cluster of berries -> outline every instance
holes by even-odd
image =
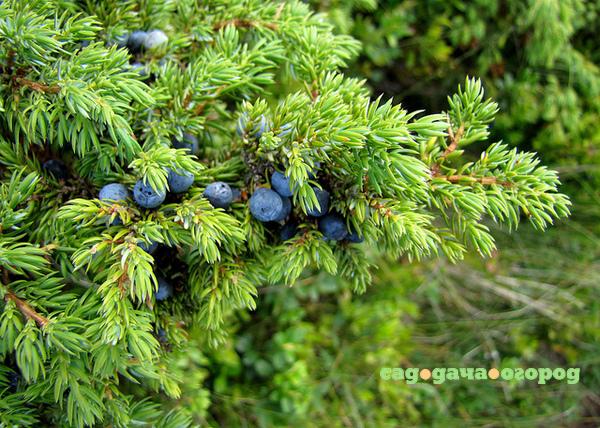
[[[142,49],[151,50],[158,48],[160,46],[165,45],[168,41],[168,36],[163,31],[159,30],[144,31],[138,30],[128,35],[120,44],[120,46],[126,46],[132,54],[140,53]]]
[[[131,54],[136,55],[144,50],[151,51],[167,44],[168,40],[168,36],[161,30],[156,30],[144,31],[138,30],[121,38],[118,43],[118,46],[122,48],[126,47],[130,52]],[[131,68],[137,71],[140,75],[145,76],[147,72],[145,65],[138,61],[136,61],[131,64]]]
[[[271,189],[263,187],[257,189],[250,198],[249,205],[250,211],[254,218],[262,222],[281,222],[286,220],[292,212],[292,206],[291,199],[293,191],[290,185],[290,179],[280,172],[276,171],[271,175]],[[363,242],[363,238],[354,230],[349,230],[346,225],[346,221],[337,213],[329,212],[330,196],[329,191],[313,187],[318,203],[318,205],[307,211],[308,216],[318,219],[318,225],[319,229],[326,239],[337,241],[345,240],[355,243]],[[297,232],[297,223],[293,221],[287,221],[280,230],[280,239],[285,240],[292,238]]]
[[[298,223],[289,219],[292,213],[291,197],[294,195],[290,185],[290,179],[280,172],[276,171],[271,175],[271,188],[261,187],[255,190],[250,199],[249,204],[250,211],[254,218],[264,223],[277,222],[285,222],[280,230],[280,239],[285,241],[295,236],[298,230]],[[308,216],[318,219],[318,225],[319,229],[326,239],[337,241],[345,240],[354,243],[361,243],[363,239],[356,230],[347,227],[344,218],[335,212],[329,212],[330,193],[317,187],[312,187],[317,199],[318,205],[307,212]],[[236,127],[237,134],[241,136],[250,135],[259,140],[264,133],[271,130],[272,125],[265,115],[261,115],[248,133],[248,127],[249,115],[245,113],[239,117]],[[292,123],[285,123],[279,129],[277,135],[281,138],[290,134],[293,129]],[[316,178],[313,174],[310,179]]]
[[[228,208],[235,198],[235,191],[228,184],[221,182],[214,182],[207,186],[205,190],[204,195],[215,208]],[[144,184],[142,180],[138,180],[133,188],[133,197],[135,201],[140,207],[147,208],[156,208],[163,202],[166,196],[166,191],[157,192],[148,185]],[[168,179],[168,184],[171,191],[175,193],[182,193],[188,190],[194,182],[194,175],[185,171],[177,171],[169,170]],[[127,187],[120,183],[112,183],[106,185],[100,190],[99,197],[100,200],[107,200],[115,202],[124,202],[129,198],[130,193]],[[173,286],[164,278],[157,275],[158,285],[158,289],[155,295],[156,301],[162,301],[172,296],[173,292]],[[155,253],[159,243],[152,241],[148,244],[144,241],[140,241],[138,245],[140,248],[150,254]],[[113,221],[113,225],[121,223],[119,219]]]
[[[290,178],[275,170],[271,177],[271,188],[261,187],[255,190],[249,200],[249,209],[254,218],[263,223],[277,222],[283,225],[280,230],[280,239],[286,241],[298,233],[298,223],[292,219],[292,202],[293,190],[290,184]],[[326,239],[337,241],[345,240],[354,243],[359,243],[364,240],[355,230],[347,227],[345,219],[337,213],[329,211],[330,195],[328,191],[317,187],[313,187],[318,204],[307,212],[308,216],[317,219],[319,229]],[[233,189],[226,183],[218,181],[208,185],[203,194],[213,207],[227,209],[235,199],[239,199],[240,193],[238,189]],[[147,183],[140,179],[133,185],[133,199],[140,207],[150,209],[156,208],[162,204],[166,197],[166,190],[155,190]],[[157,40],[166,42],[166,36],[160,30],[147,33],[138,31],[131,34],[126,44],[132,52],[138,52],[143,45],[148,49],[154,46]],[[184,170],[169,169],[167,179],[169,190],[174,193],[185,193],[194,183],[194,175]],[[129,188],[120,183],[110,183],[101,188],[98,199],[124,203],[130,196]],[[176,149],[187,149],[192,155],[199,152],[198,138],[188,133],[183,133],[183,139],[175,139],[171,142]],[[164,277],[157,276],[159,286],[155,296],[158,302],[173,296],[173,287]],[[60,160],[49,160],[43,166],[58,179],[65,179],[67,174],[65,165]],[[138,244],[140,248],[152,255],[156,250],[159,244],[153,241],[147,242],[141,240]],[[270,128],[264,116],[252,133],[260,135]],[[116,219],[113,224],[120,224],[120,220]],[[312,174],[311,179],[316,178]]]
[[[147,208],[154,208],[159,206],[164,200],[166,196],[166,191],[157,192],[148,185],[144,184],[142,180],[138,180],[134,186],[133,191],[133,197],[135,201],[140,207]],[[186,171],[176,170],[178,171],[169,170],[168,179],[168,184],[171,191],[175,193],[182,193],[188,190],[194,182],[194,175]],[[106,185],[99,191],[99,200],[107,200],[115,202],[124,202],[129,198],[130,193],[127,187],[120,183],[112,183]],[[163,277],[157,277],[158,281],[159,287],[155,295],[157,301],[165,300],[173,294],[173,288]],[[140,248],[150,254],[154,253],[158,247],[158,243],[153,241],[147,242],[141,240],[138,244]],[[120,219],[116,219],[113,223],[113,225],[120,223]]]
[[[66,180],[68,176],[67,166],[61,160],[55,159],[51,159],[43,163],[43,168],[56,178],[58,180]]]
[[[133,187],[133,196],[136,203],[143,208],[156,208],[166,199],[166,190],[154,190],[149,184],[145,183],[140,178]],[[185,170],[174,170],[168,169],[168,180],[167,178],[169,189],[174,193],[182,193],[187,191],[193,183],[194,179],[194,175]],[[111,200],[117,202],[126,200],[129,196],[129,191],[125,185],[118,183],[111,183],[103,187],[100,192],[99,199],[104,200]]]
[[[133,194],[135,202],[141,207],[146,208],[155,208],[162,204],[166,197],[166,190],[155,190],[148,184],[143,182],[143,180],[138,180],[133,189]],[[193,183],[194,179],[194,175],[184,170],[175,170],[169,169],[167,180],[169,188],[173,193],[182,193],[187,191]]]

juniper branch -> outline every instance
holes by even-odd
[[[337,33],[323,16],[312,14],[303,2],[215,1],[147,2],[60,2],[7,0],[0,4],[0,55],[9,64],[0,78],[0,126],[7,140],[0,139],[0,260],[8,286],[0,319],[0,356],[15,359],[27,382],[21,391],[31,398],[31,407],[67,427],[110,423],[120,428],[139,422],[151,426],[189,426],[188,420],[157,411],[154,403],[131,404],[130,391],[161,391],[174,398],[180,395],[176,364],[171,364],[169,349],[184,344],[187,332],[202,331],[202,346],[222,344],[230,332],[232,313],[257,308],[260,284],[290,284],[317,269],[342,278],[347,288],[363,293],[371,282],[369,252],[416,260],[444,253],[455,262],[469,250],[487,256],[496,248],[485,218],[516,228],[523,212],[540,229],[569,214],[569,200],[558,192],[559,179],[533,156],[494,142],[476,159],[456,152],[469,144],[484,141],[498,106],[484,97],[481,81],[469,78],[449,100],[448,112],[419,116],[391,100],[373,99],[365,83],[340,72],[359,52],[358,42]],[[256,203],[259,189],[270,196],[273,205]],[[51,322],[33,308],[47,308]],[[24,87],[16,97],[10,90]]]
[[[455,134],[451,127],[448,128],[448,134],[450,141],[450,143],[440,157],[440,162],[442,162],[453,152],[457,149],[464,132],[464,123],[461,124]]]
[[[49,85],[37,82],[21,77],[17,77],[13,80],[20,86],[25,86],[35,91],[53,94],[60,92],[60,86],[56,85]]]
[[[479,177],[467,175],[446,175],[434,174],[433,178],[445,180],[452,183],[479,183],[485,185],[489,185],[498,184],[507,187],[513,186],[510,182],[503,181],[499,181],[497,177],[493,176],[487,177]]]
[[[25,301],[16,296],[13,292],[7,289],[4,298],[6,302],[12,301],[27,319],[33,320],[42,328],[46,327],[50,321],[48,319],[38,313]]]

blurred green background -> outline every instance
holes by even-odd
[[[262,287],[257,311],[230,314],[230,341],[223,347],[205,354],[200,343],[182,351],[173,351],[180,375],[185,381],[181,401],[172,405],[188,407],[198,423],[229,427],[272,426],[340,427],[457,426],[516,427],[553,426],[600,427],[600,73],[598,66],[600,58],[600,1],[568,0],[478,0],[334,1],[313,2],[313,6],[334,22],[339,32],[353,35],[363,43],[363,53],[347,72],[367,79],[375,95],[384,94],[412,110],[436,111],[446,109],[446,94],[453,92],[466,75],[482,78],[487,94],[499,102],[501,110],[492,128],[493,139],[537,151],[545,163],[560,171],[564,191],[574,200],[573,217],[543,234],[522,226],[518,231],[496,230],[499,250],[492,259],[482,260],[475,256],[458,266],[441,259],[412,265],[405,260],[388,260],[372,253],[374,284],[364,295],[352,294],[350,285],[324,274],[309,274],[292,288]],[[378,379],[380,367],[581,367],[580,383],[571,386],[565,382],[449,381],[438,386],[426,381],[414,385]]]

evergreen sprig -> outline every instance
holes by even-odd
[[[184,408],[168,412],[152,401],[140,401],[129,390],[135,383],[178,399],[181,376],[171,368],[168,343],[184,343],[186,329],[200,330],[207,344],[217,345],[225,339],[227,320],[234,310],[255,309],[261,284],[293,284],[309,267],[344,276],[356,292],[364,292],[371,279],[365,251],[373,247],[394,257],[422,258],[442,252],[456,261],[470,248],[488,256],[496,245],[483,220],[485,216],[515,229],[524,215],[539,229],[568,214],[569,199],[558,192],[558,178],[531,154],[511,150],[497,142],[488,147],[477,161],[468,158],[461,147],[485,140],[497,106],[484,98],[481,82],[470,78],[450,101],[449,111],[428,115],[403,109],[401,105],[372,98],[363,81],[343,76],[340,70],[358,53],[359,44],[347,36],[335,35],[325,17],[312,14],[303,2],[225,1],[116,1],[96,2],[11,0],[0,3],[1,114],[0,253],[2,312],[0,316],[0,386],[12,372],[19,376],[16,388],[0,389],[1,424],[88,426],[100,424],[180,427],[192,424]],[[279,238],[280,225],[257,222],[248,208],[248,198],[260,187],[268,187],[275,169],[290,178],[296,235],[286,240]],[[167,190],[172,170],[194,175],[190,189],[166,196],[166,202],[155,209],[144,209],[134,195],[115,200],[99,197],[98,190],[108,183],[148,184],[155,193]],[[308,214],[320,205],[317,190],[330,192],[330,212],[336,212],[365,244],[326,240],[318,222]],[[161,30],[169,41],[157,47],[126,50],[125,41],[134,30]],[[228,208],[214,207],[204,192],[208,184],[219,180],[240,191]],[[198,148],[177,148],[188,134],[198,139]],[[171,291],[160,291],[165,277]]]

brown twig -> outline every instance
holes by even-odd
[[[450,143],[440,157],[437,163],[432,166],[431,170],[433,177],[439,174],[441,167],[441,165],[446,158],[458,148],[458,145],[461,139],[464,134],[464,125],[461,125],[455,134],[451,126],[448,129],[448,136]]]
[[[274,31],[278,31],[278,25],[273,23],[254,21],[246,19],[238,18],[231,19],[219,22],[213,25],[213,30],[217,31],[229,25],[232,25],[238,28],[249,28],[262,26],[270,29]]]
[[[119,277],[118,282],[118,286],[120,293],[121,298],[124,298],[126,291],[126,286],[129,281],[129,278],[127,272],[128,266],[127,262],[124,267],[124,271]]]
[[[483,185],[489,185],[496,184],[508,187],[512,186],[512,183],[506,182],[498,181],[497,177],[490,177],[488,176],[480,177],[465,175],[435,175],[432,177],[442,179],[448,181],[452,183],[457,183],[461,181],[465,181],[481,183]]]
[[[379,211],[386,217],[390,217],[393,213],[391,209],[386,207],[385,205],[377,201],[371,201],[371,206],[375,209]]]
[[[25,86],[35,91],[40,92],[55,94],[59,92],[61,88],[57,85],[48,85],[37,82],[21,77],[16,77],[13,81],[20,86]]]
[[[481,177],[466,175],[441,175],[440,172],[443,161],[458,148],[459,143],[463,136],[465,129],[462,123],[455,134],[451,127],[448,128],[448,136],[450,143],[440,157],[438,161],[431,169],[431,174],[432,178],[437,178],[445,180],[452,183],[466,182],[477,183],[484,185],[492,185],[497,184],[506,187],[511,187],[512,183],[504,181],[498,181],[497,177],[493,177],[485,176]]]
[[[306,89],[310,92],[311,100],[313,104],[316,102],[319,97],[320,93],[318,89],[318,84],[316,80],[315,79],[312,83],[310,89],[306,83],[305,82]]]
[[[17,307],[26,318],[34,320],[41,328],[45,327],[49,322],[49,320],[38,313],[26,302],[17,297],[12,291],[8,290],[6,293],[4,298],[6,302],[13,301]]]
[[[6,62],[4,65],[0,65],[0,69],[2,73],[11,74],[13,69],[15,52],[14,50],[10,49],[7,53],[7,57]]]
[[[274,19],[277,20],[279,19],[284,8],[286,3],[284,2],[282,2],[278,7],[274,16]]]
[[[440,158],[440,162],[446,159],[448,155],[449,155],[456,150],[461,139],[464,133],[464,126],[462,123],[455,135],[451,127],[448,130],[449,137],[450,139],[450,143],[446,149],[443,153]]]
[[[226,85],[221,85],[223,86],[218,87],[210,97],[210,98],[198,104],[194,109],[194,115],[202,115],[204,112],[206,107],[210,102],[215,101],[224,89],[226,89]],[[184,99],[182,104],[184,108],[188,108],[192,101],[192,94],[188,94]]]
[[[194,114],[197,116],[201,116],[204,112],[204,108],[205,109],[207,103],[206,102],[202,102],[204,103],[200,103],[194,110]]]

